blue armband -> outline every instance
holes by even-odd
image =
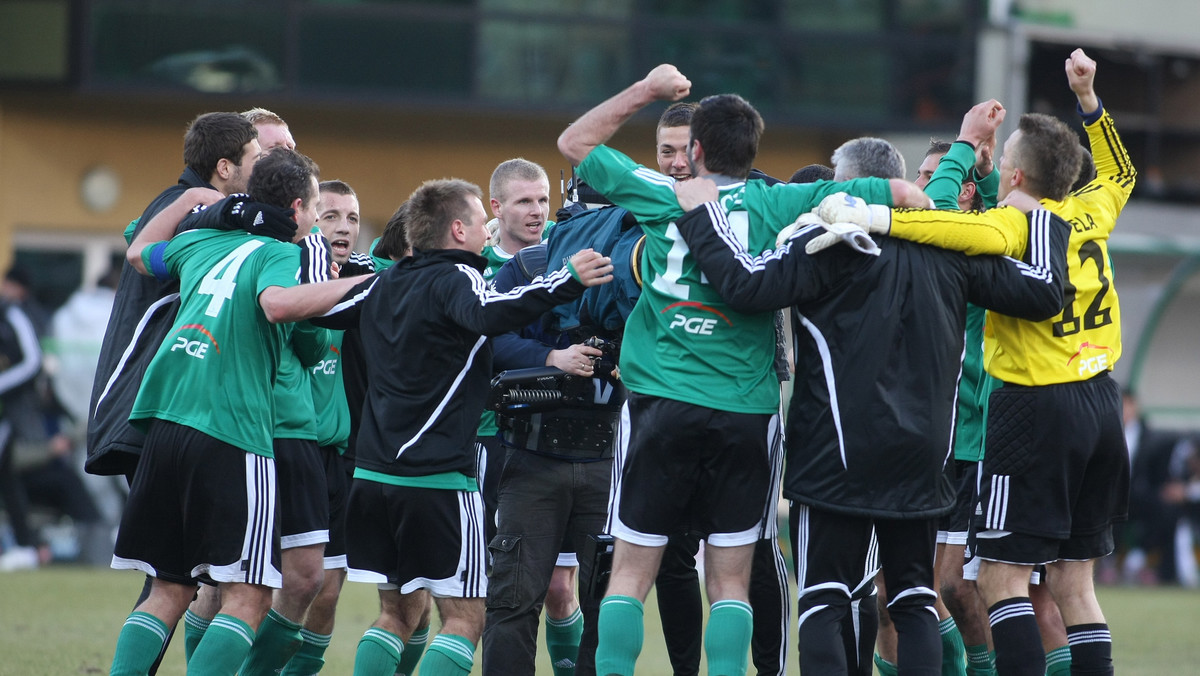
[[[168,281],[172,279],[171,275],[164,260],[165,252],[169,242],[158,242],[150,247],[149,255],[143,254],[143,260],[148,259],[148,269],[153,276],[161,281]]]

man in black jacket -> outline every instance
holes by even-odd
[[[1010,315],[1033,318],[1051,317],[1061,309],[1068,225],[1047,211],[1030,214],[1030,241],[1040,245],[1023,261],[994,257],[974,257],[886,238],[876,256],[857,252],[845,245],[815,257],[801,249],[824,230],[820,225],[800,225],[777,251],[750,257],[730,230],[711,183],[693,181],[676,187],[683,208],[699,206],[676,222],[691,252],[724,299],[739,311],[752,312],[792,305],[796,327],[796,384],[789,410],[784,494],[793,501],[791,524],[797,578],[801,670],[807,673],[847,673],[839,623],[849,607],[850,593],[868,561],[872,525],[878,535],[878,553],[892,601],[888,606],[899,636],[899,665],[907,673],[940,674],[940,642],[933,605],[933,558],[938,518],[952,507],[955,492],[943,471],[952,449],[955,398],[962,351],[967,301]]]
[[[492,377],[490,337],[525,325],[553,306],[579,296],[586,287],[612,280],[609,260],[588,248],[571,259],[567,267],[502,295],[489,289],[482,276],[487,261],[480,254],[488,237],[479,187],[464,181],[451,179],[426,182],[409,197],[406,229],[415,253],[350,292],[340,314],[358,315],[364,354],[377,369],[371,372],[356,451],[356,467],[347,507],[347,552],[350,580],[378,583],[382,614],[358,643],[355,674],[395,674],[404,644],[418,624],[431,594],[442,617],[442,630],[430,643],[420,664],[421,671],[468,674],[483,627],[487,589],[483,511],[476,474],[475,432]]]

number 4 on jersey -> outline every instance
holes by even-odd
[[[236,284],[236,278],[240,268],[245,261],[258,247],[262,246],[265,242],[253,240],[244,243],[217,263],[202,279],[198,290],[199,294],[212,296],[205,312],[206,316],[217,317],[225,301],[232,297]]]

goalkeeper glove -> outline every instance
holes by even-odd
[[[842,191],[825,197],[817,208],[816,213],[825,223],[850,223],[858,225],[871,234],[886,234],[890,233],[891,210],[888,206],[868,204],[860,198],[850,196]]]
[[[881,250],[864,228],[852,223],[831,223],[823,225],[826,233],[813,238],[805,246],[806,254],[815,254],[841,241],[860,253],[879,256]]]

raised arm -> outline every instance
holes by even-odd
[[[964,183],[972,179],[971,171],[985,169],[990,174],[992,170],[991,149],[995,143],[995,133],[1005,116],[1005,110],[995,99],[974,105],[964,116],[957,139],[940,161],[936,170],[925,187],[925,191],[939,209],[960,209],[959,197]]]
[[[1076,49],[1066,61],[1065,66],[1068,82],[1078,101],[1078,111],[1083,118],[1097,174],[1094,180],[1075,194],[1093,207],[1104,211],[1103,225],[1111,228],[1132,192],[1136,179],[1136,171],[1117,131],[1114,121],[1104,109],[1094,89],[1096,63],[1085,54],[1082,49]]]
[[[561,134],[558,140],[559,151],[575,167],[596,147],[604,143],[631,117],[645,106],[655,101],[678,101],[689,94],[691,83],[674,65],[662,64],[653,69],[646,77],[587,112]]]

